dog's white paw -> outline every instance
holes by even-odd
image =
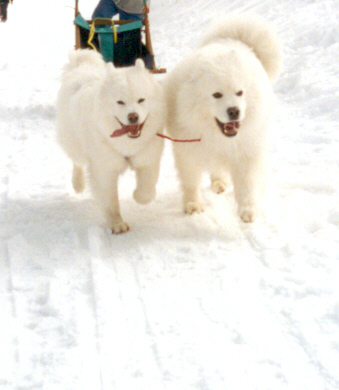
[[[134,192],[133,196],[136,202],[140,204],[147,204],[154,200],[156,195],[156,191],[155,189],[150,191],[151,190],[146,191],[142,191],[138,189],[137,188]]]
[[[212,182],[211,187],[214,192],[218,194],[223,193],[226,189],[226,183],[221,180],[216,180]]]
[[[128,224],[126,222],[122,222],[117,224],[112,227],[112,233],[115,234],[119,234],[126,233],[130,229]]]
[[[255,218],[255,213],[253,209],[249,207],[240,207],[238,212],[240,217],[243,222],[249,223],[254,222]]]
[[[190,214],[190,215],[196,212],[196,213],[200,213],[204,211],[204,207],[203,203],[199,202],[187,202],[185,205],[185,209],[184,209],[186,214]]]

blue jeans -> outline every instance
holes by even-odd
[[[121,20],[142,20],[143,18],[143,14],[133,14],[127,13],[119,9],[112,0],[100,0],[92,15],[92,19],[97,18],[106,18],[110,19],[114,16],[118,14],[119,14]]]

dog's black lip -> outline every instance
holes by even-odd
[[[216,122],[222,133],[224,135],[228,137],[233,137],[237,135],[237,130],[240,126],[240,122],[238,121],[227,122],[225,123],[221,122],[218,118],[215,118]],[[232,124],[234,132],[229,132],[225,129],[228,124]]]

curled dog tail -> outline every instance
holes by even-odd
[[[248,14],[238,15],[234,14],[230,14],[215,20],[207,30],[202,40],[201,47],[220,39],[228,39],[239,40],[252,49],[262,64],[267,73],[270,80],[274,82],[280,74],[282,66],[282,46],[274,27],[268,22],[260,16]]]

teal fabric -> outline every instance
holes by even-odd
[[[103,57],[106,62],[114,61],[114,42],[113,35],[111,32],[110,34],[106,33],[99,33],[99,39],[100,51]]]
[[[103,57],[106,62],[113,61],[114,59],[114,51],[113,28],[110,26],[99,26],[95,28],[95,31],[98,35],[100,47],[100,51]],[[144,23],[140,20],[134,22],[123,24],[116,27],[117,33],[129,31],[142,28]],[[74,23],[83,28],[89,31],[91,27],[89,23],[79,14],[78,14],[74,22]],[[111,24],[111,19],[106,21]]]

